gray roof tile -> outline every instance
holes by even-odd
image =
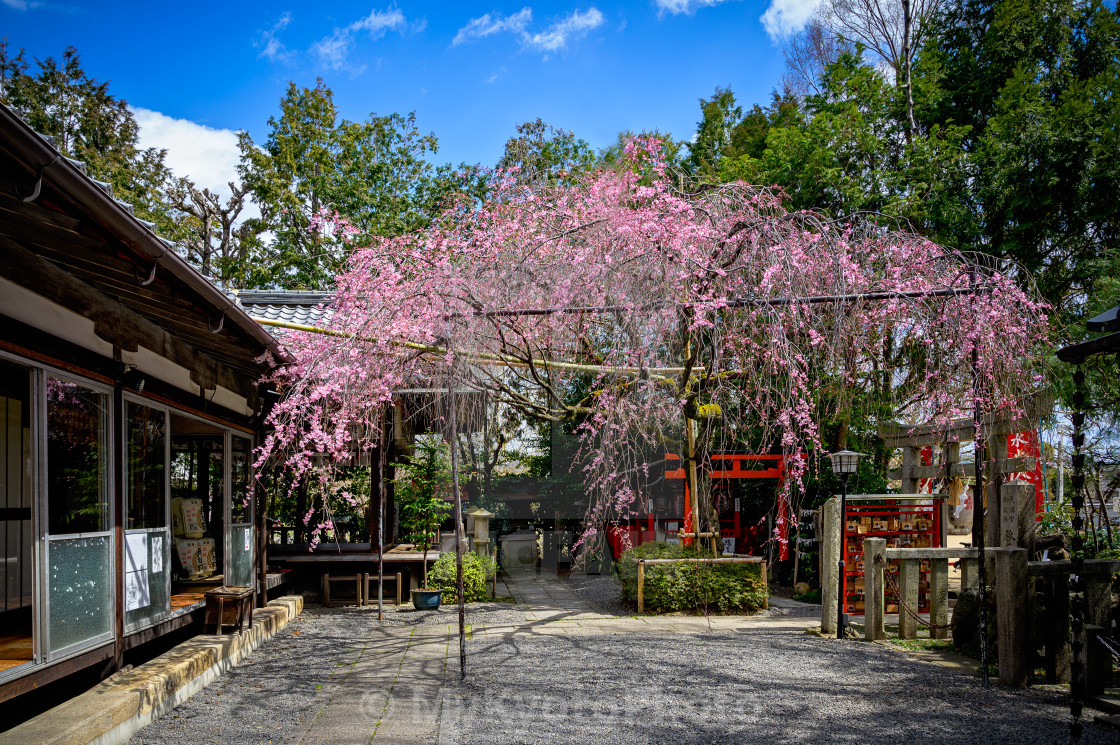
[[[333,300],[333,294],[325,292],[289,290],[235,290],[230,293],[251,317],[304,325],[320,326],[329,321],[331,313],[330,304]],[[266,330],[278,338],[286,331],[281,327],[266,326]]]

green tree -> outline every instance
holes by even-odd
[[[682,171],[682,163],[684,144],[674,139],[670,134],[655,129],[643,131],[636,133],[630,129],[619,133],[615,142],[600,151],[598,165],[602,167],[615,167],[622,161],[622,157],[626,144],[635,137],[649,137],[661,141],[661,151],[659,155],[669,169],[673,171]]]
[[[905,91],[889,83],[879,71],[864,60],[858,49],[842,53],[837,61],[827,66],[819,84],[821,93],[806,97],[799,110],[792,98],[776,96],[768,109],[755,108],[733,132],[729,154],[719,161],[718,180],[740,180],[783,187],[794,209],[819,209],[838,218],[862,212],[879,213],[937,239],[970,218],[962,198],[971,170],[959,143],[965,132],[960,126],[937,124],[907,140]]]
[[[1078,324],[1084,314],[1112,304],[1118,299],[1106,281],[1119,271],[1120,206],[1116,198],[1120,180],[1120,24],[1116,9],[1095,0],[1000,0],[959,0],[929,26],[930,38],[919,57],[917,91],[926,90],[917,112],[926,126],[965,125],[967,134],[961,145],[970,159],[972,176],[961,198],[975,214],[975,231],[957,233],[955,242],[1018,261],[1032,272],[1044,297],[1058,309],[1063,325]],[[1063,338],[1078,334],[1072,327]]]
[[[313,219],[322,209],[338,214],[354,225],[362,236],[395,236],[423,227],[438,215],[451,191],[458,190],[460,181],[450,168],[436,169],[425,158],[437,150],[436,136],[419,131],[415,114],[371,115],[366,121],[354,122],[339,117],[332,92],[320,79],[314,88],[301,88],[291,82],[280,104],[280,115],[269,119],[270,133],[263,146],[258,146],[246,132],[240,134],[241,161],[238,173],[263,217],[250,223],[256,233],[270,232],[272,238],[261,253],[268,284],[292,288],[327,287],[347,257],[347,244],[329,231],[311,229]]]
[[[698,124],[694,140],[687,145],[689,152],[687,163],[690,173],[696,178],[703,180],[713,180],[718,172],[720,160],[731,143],[731,135],[742,117],[742,109],[736,102],[733,92],[728,88],[717,88],[710,99],[699,99],[702,117]]]
[[[428,589],[428,573],[427,556],[431,540],[452,510],[451,496],[453,487],[450,468],[444,453],[445,447],[431,436],[417,443],[420,457],[407,462],[394,464],[398,476],[394,481],[396,498],[399,505],[402,539],[421,546],[423,554],[423,588]]]
[[[764,108],[758,104],[754,104],[731,131],[729,146],[725,153],[725,158],[737,158],[745,155],[754,158],[759,158],[765,153],[767,137],[772,129],[801,126],[804,122],[804,116],[798,100],[792,94],[779,94],[774,92],[770,105]]]
[[[189,177],[173,178],[167,188],[167,197],[177,216],[175,238],[185,252],[187,260],[201,272],[226,288],[255,287],[268,284],[269,278],[258,260],[262,242],[250,225],[238,220],[245,205],[247,193],[241,185],[230,181],[231,196],[223,201],[221,196],[207,188],[199,188]]]
[[[164,198],[163,189],[170,176],[165,163],[165,152],[157,148],[140,149],[139,144],[139,127],[126,102],[110,93],[108,82],[91,77],[82,68],[80,56],[74,47],[66,47],[60,59],[50,57],[30,63],[24,50],[11,55],[6,39],[0,39],[0,99],[39,133],[53,137],[57,147],[65,156],[84,162],[90,177],[112,184],[114,196],[133,205],[137,216],[155,223],[162,234],[174,233],[173,215]]]
[[[576,137],[572,131],[557,128],[539,118],[534,121],[522,123],[516,127],[517,135],[507,140],[497,168],[505,170],[517,170],[521,181],[528,184],[543,184],[570,183],[596,162],[595,155],[586,141]]]

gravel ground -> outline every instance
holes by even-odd
[[[346,668],[356,660],[365,642],[377,629],[376,606],[345,606],[326,609],[318,605],[312,605],[252,654],[185,703],[143,729],[129,741],[130,745],[195,745],[199,743],[235,743],[245,745],[281,743],[293,733],[319,691],[337,670]],[[387,605],[385,625],[457,624],[456,606],[446,606],[436,611],[416,611],[410,606]],[[468,604],[467,623],[495,625],[523,622],[526,616],[511,603]]]
[[[632,615],[634,610],[624,605],[621,599],[621,588],[612,576],[604,575],[580,575],[572,574],[567,579],[568,586],[582,599],[597,606],[605,613],[613,615]]]
[[[878,645],[854,642],[842,644],[801,633],[754,631],[696,635],[533,636],[506,640],[486,639],[471,650],[487,660],[489,669],[446,693],[444,724],[447,742],[496,745],[581,742],[641,744],[710,743],[919,743],[923,745],[1050,744],[1067,742],[1069,711],[1061,695],[1044,691],[982,690],[977,679],[906,658]],[[1115,732],[1087,722],[1084,745],[1118,742]]]
[[[463,684],[455,680],[444,690],[441,743],[501,745],[580,742],[675,745],[679,743],[773,743],[854,744],[911,741],[924,745],[1051,744],[1067,742],[1068,712],[1063,695],[1043,690],[982,690],[976,678],[908,659],[895,650],[860,642],[841,643],[797,632],[760,629],[756,624],[737,632],[697,634],[523,634],[509,638],[475,635],[469,644],[475,673]],[[327,609],[312,605],[260,649],[187,702],[135,735],[131,745],[216,743],[279,744],[301,731],[299,724],[334,673],[351,665],[377,627],[375,608],[342,607]],[[495,625],[521,622],[526,616],[510,603],[472,604],[468,609],[468,623]],[[387,606],[387,624],[455,624],[455,606],[428,613]],[[612,585],[610,578],[589,577],[571,583],[582,595],[602,606]],[[1116,734],[1087,721],[1084,745],[1120,742]]]

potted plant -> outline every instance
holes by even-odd
[[[401,463],[396,465],[402,475],[395,480],[397,498],[400,509],[400,523],[404,540],[417,546],[422,546],[423,558],[423,580],[421,588],[411,591],[413,605],[418,610],[437,609],[440,604],[442,590],[428,587],[428,555],[433,537],[438,534],[439,528],[451,510],[451,505],[444,496],[451,491],[451,475],[438,458],[438,446],[431,443],[422,443],[417,445],[426,457],[420,462]]]

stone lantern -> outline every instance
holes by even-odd
[[[490,518],[494,517],[494,514],[480,507],[473,511],[471,514],[474,532],[474,540],[476,552],[488,556],[490,552],[489,523]]]

